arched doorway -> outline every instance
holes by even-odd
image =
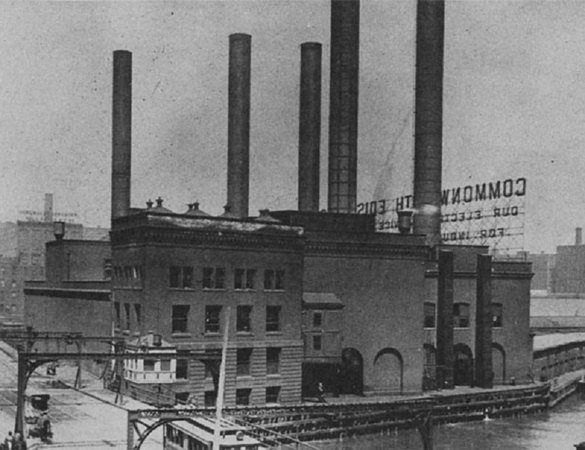
[[[454,385],[472,385],[473,379],[473,356],[471,350],[467,345],[459,343],[454,346],[454,379]]]
[[[496,343],[492,343],[492,368],[494,375],[494,384],[504,384],[506,380],[506,357],[504,349],[501,345]]]
[[[403,360],[401,355],[395,348],[385,348],[378,352],[374,360],[374,388],[378,391],[383,391],[402,392],[403,388]]]
[[[353,348],[347,348],[342,350],[342,365],[340,387],[342,393],[346,394],[363,395],[363,358],[360,352]]]

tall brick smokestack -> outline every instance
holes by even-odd
[[[111,215],[112,220],[129,214],[130,206],[131,162],[131,123],[132,101],[132,53],[127,51],[119,50],[114,52],[113,73],[113,103],[112,126],[112,172]]]
[[[229,38],[229,70],[228,93],[228,169],[227,204],[230,208],[231,213],[238,217],[247,217],[249,202],[249,151],[250,129],[250,95],[251,53],[251,36],[246,34],[232,34]]]
[[[299,211],[319,211],[320,185],[320,149],[321,127],[321,74],[322,44],[314,42],[308,42],[301,45],[300,109],[299,118],[299,150],[298,207]]]
[[[426,235],[429,245],[439,244],[441,239],[440,228],[441,187],[442,177],[442,121],[443,75],[444,27],[444,0],[418,0],[417,9],[416,77],[415,124],[415,159],[414,182],[414,202],[417,212],[414,217],[414,233]]]
[[[331,0],[331,43],[330,66],[330,102],[329,125],[329,150],[328,211],[340,213],[355,213],[357,193],[357,152],[358,118],[359,56],[359,21],[360,5],[359,0]]]

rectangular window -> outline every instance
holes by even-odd
[[[313,317],[313,327],[314,327],[318,328],[322,326],[322,317],[323,317],[321,312],[314,312]]]
[[[266,388],[266,402],[267,404],[272,403],[279,403],[280,399],[280,387],[278,386],[271,386]]]
[[[172,305],[172,333],[186,333],[188,330],[188,323],[189,305]]]
[[[136,321],[137,326],[140,326],[141,322],[141,305],[139,304],[134,304],[135,315]]]
[[[284,289],[285,270],[277,270],[267,269],[264,273],[264,290],[283,291]]]
[[[245,287],[245,269],[235,269],[234,274],[234,289],[239,290],[244,289]]]
[[[179,288],[180,284],[181,268],[177,266],[171,266],[170,269],[170,273],[169,286],[172,288]]]
[[[250,404],[250,401],[251,389],[237,389],[236,392],[236,405],[241,406],[245,406]]]
[[[276,332],[280,331],[280,316],[281,306],[267,306],[266,313],[266,332]]]
[[[185,266],[182,267],[178,266],[171,266],[169,270],[169,288],[186,289],[193,289],[193,267]]]
[[[239,305],[237,309],[236,332],[251,332],[251,318],[252,306],[246,305]]]
[[[256,269],[236,269],[234,273],[234,290],[253,290],[255,285]]]
[[[205,350],[205,355],[204,368],[205,368],[204,372],[204,376],[207,380],[213,378],[214,372],[216,376],[219,376],[219,361],[214,358],[218,358],[217,351],[213,350]],[[221,356],[218,357],[221,358]]]
[[[314,335],[313,338],[313,350],[317,351],[321,351],[322,349],[322,336],[320,335]]]
[[[252,353],[252,348],[241,348],[237,350],[236,375],[241,376],[245,376],[250,375],[250,365]]]
[[[155,361],[150,359],[145,359],[144,362],[144,371],[154,371],[155,369]]]
[[[175,393],[175,403],[180,404],[178,405],[183,405],[187,404],[189,397],[190,393],[188,392],[179,392]]]
[[[469,304],[461,303],[457,303],[453,305],[453,313],[454,327],[459,328],[468,328],[470,323],[469,318]]]
[[[118,302],[114,302],[115,323],[115,327],[120,329],[120,323],[121,317],[120,319],[121,314],[120,307],[120,303]]]
[[[220,319],[222,307],[218,305],[207,305],[205,308],[205,333],[220,333]]]
[[[216,402],[217,396],[215,391],[206,391],[204,395],[204,406],[207,407],[214,407],[216,406]]]
[[[185,288],[193,288],[193,267],[189,267],[185,266],[187,267],[183,267],[183,283],[182,287]]]
[[[279,374],[280,360],[281,348],[270,347],[266,349],[266,366],[267,374]]]
[[[127,303],[124,304],[125,314],[125,330],[130,330],[131,319],[130,317],[131,305]]]
[[[177,351],[176,368],[176,379],[188,379],[188,372],[189,361],[187,357],[189,352],[181,351]]]
[[[167,371],[167,372],[171,370],[171,361],[169,360],[161,360],[161,371]]]
[[[204,289],[225,289],[225,269],[221,267],[215,268],[203,268],[203,278],[202,285]]]
[[[492,327],[497,328],[501,328],[503,325],[503,305],[500,303],[493,303],[491,304],[492,312]]]
[[[424,305],[424,328],[435,328],[435,311],[436,307],[434,303],[429,302],[425,302]]]

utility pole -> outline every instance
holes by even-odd
[[[219,381],[216,402],[216,420],[214,432],[213,446],[213,450],[220,450],[220,442],[221,438],[220,436],[222,415],[225,385],[225,376],[227,352],[229,329],[230,307],[227,307],[225,316],[224,327],[224,331],[221,362],[220,367]]]

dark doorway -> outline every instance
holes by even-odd
[[[454,385],[466,385],[468,386],[472,385],[473,379],[473,357],[470,348],[464,344],[456,344],[454,348],[455,357],[454,366]]]
[[[342,352],[341,380],[340,381],[341,392],[345,394],[363,395],[363,358],[359,351],[353,348],[345,348]]]
[[[494,377],[494,384],[505,384],[506,380],[506,355],[504,350],[501,345],[496,343],[492,343],[492,362]]]

